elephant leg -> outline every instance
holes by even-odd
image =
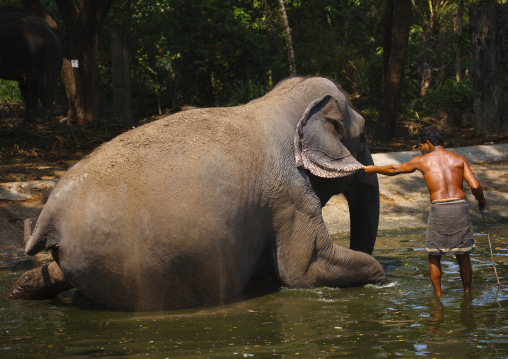
[[[288,220],[284,230],[277,233],[276,248],[276,263],[279,276],[284,284],[290,287],[314,287],[319,286],[342,287],[361,285],[370,283],[377,284],[387,283],[387,279],[382,266],[371,256],[365,253],[344,248],[334,244],[321,217],[297,211],[289,217],[294,220]]]
[[[37,85],[39,98],[46,117],[50,111],[53,107],[53,103],[57,87],[58,81],[58,73],[57,71],[56,76],[51,73],[56,71],[54,71],[50,71],[44,76],[40,77]]]
[[[32,87],[27,85],[23,80],[19,84],[19,88],[23,98],[25,105],[25,115],[23,123],[25,124],[29,123],[33,123],[35,118],[38,99],[37,93]]]
[[[49,264],[29,271],[23,274],[17,281],[4,295],[5,298],[10,299],[45,299],[50,298],[73,287],[70,283],[66,281],[60,268],[56,262],[52,262]]]

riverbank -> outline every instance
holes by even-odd
[[[56,182],[56,178],[49,178],[45,180],[21,182],[0,183],[0,268],[31,262],[35,259],[24,254],[23,247],[23,223],[26,218],[36,220],[52,188]],[[381,204],[379,231],[408,230],[425,230],[429,208],[429,200],[426,186],[420,172],[393,177],[379,176]],[[489,224],[508,223],[508,144],[500,144],[455,148],[450,150],[465,156],[469,161],[476,176],[484,188],[487,201],[485,216]],[[333,197],[323,209],[323,217],[331,234],[346,235],[349,231],[349,213],[347,203],[341,194]],[[374,164],[381,165],[406,162],[420,153],[416,151],[373,154]],[[481,213],[477,210],[475,200],[466,184],[465,189],[472,219],[474,225],[482,225]],[[47,261],[47,253],[36,256],[35,261]],[[58,174],[64,173],[60,169]]]

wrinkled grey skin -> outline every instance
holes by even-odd
[[[333,286],[340,287],[386,282],[384,270],[370,254],[374,248],[379,212],[379,198],[377,178],[356,170],[373,162],[365,141],[364,119],[350,107],[345,97],[335,84],[323,78],[292,78],[283,82],[265,96],[240,107],[192,110],[180,113],[137,128],[106,143],[68,171],[57,184],[46,204],[31,235],[30,223],[26,224],[26,252],[32,255],[44,249],[50,249],[63,274],[64,280],[80,290],[84,296],[110,308],[139,311],[182,308],[222,303],[233,299],[243,292],[253,278],[262,273],[273,273],[282,285],[293,287]],[[334,245],[323,221],[322,208],[331,196],[343,192],[349,201],[351,220],[351,246],[355,251]],[[16,283],[6,295],[15,299],[25,292],[35,293],[41,289],[25,277],[20,284]]]
[[[57,87],[59,75],[63,60],[61,46],[59,40],[44,20],[26,9],[9,6],[0,6],[0,78],[8,80],[18,81],[21,94],[25,103],[25,117],[24,122],[33,122],[39,98],[43,109],[47,111],[51,108]]]

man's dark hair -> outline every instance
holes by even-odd
[[[444,144],[444,139],[443,132],[438,128],[432,125],[429,125],[424,127],[420,130],[418,134],[418,138],[421,143],[426,143],[427,139],[432,145],[437,146],[443,146]]]

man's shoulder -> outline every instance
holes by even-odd
[[[445,150],[443,151],[446,156],[456,159],[456,160],[467,161],[466,158],[461,155],[451,151]]]
[[[424,155],[420,155],[412,158],[407,162],[401,165],[411,169],[411,172],[415,170],[422,170],[422,165],[425,161],[425,157]]]

